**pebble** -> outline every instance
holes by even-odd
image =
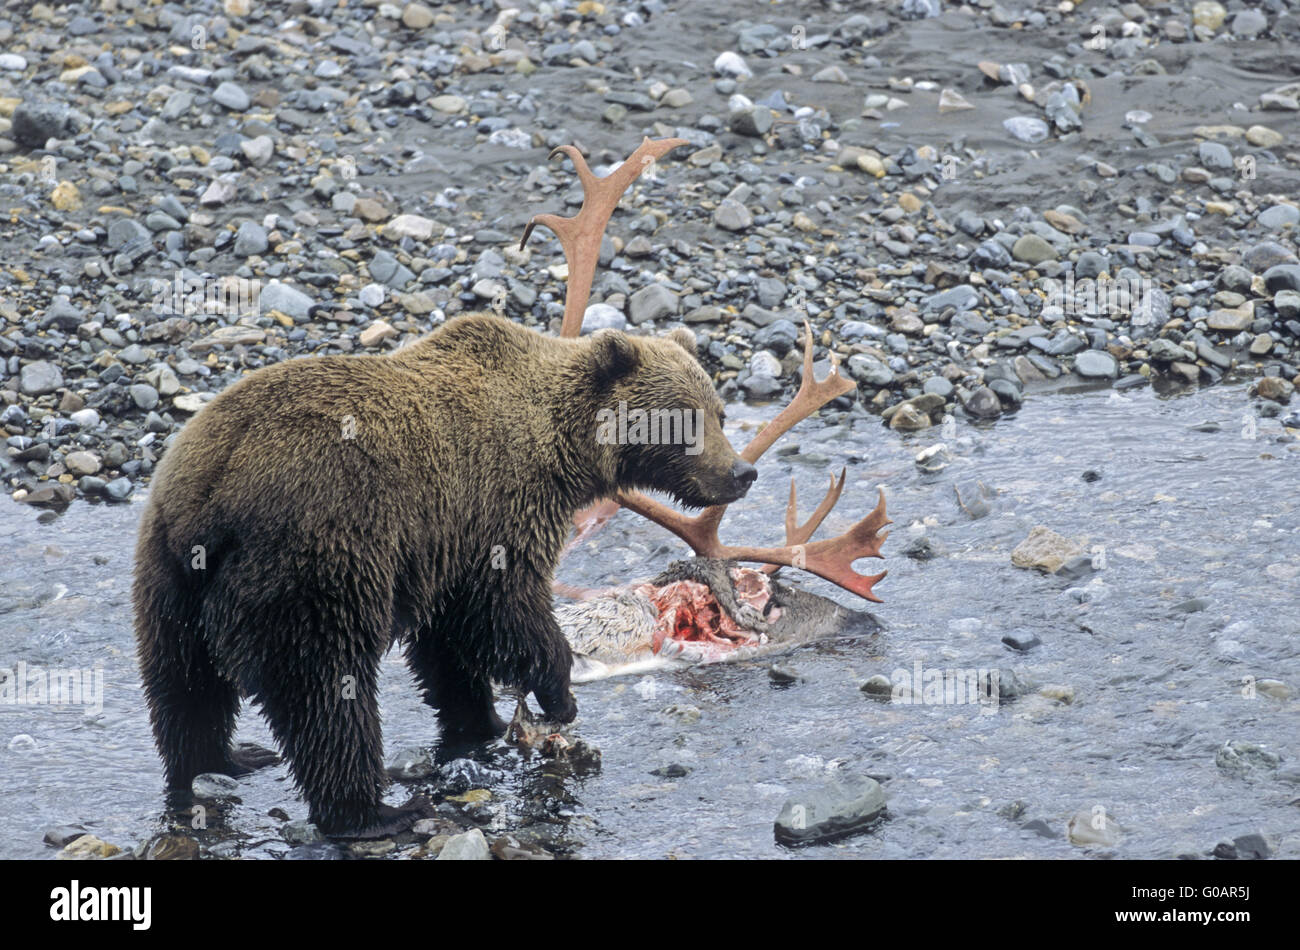
[[[1005,130],[1018,140],[1031,144],[1035,144],[1045,141],[1050,131],[1047,123],[1040,119],[1033,117],[1018,116],[1009,118],[1003,121],[1003,126]]]
[[[753,226],[753,217],[743,204],[730,198],[726,198],[718,205],[713,214],[713,220],[716,225],[724,230],[736,232],[745,230]]]
[[[567,271],[548,232],[520,251],[520,226],[533,211],[572,214],[581,199],[570,165],[531,161],[555,145],[580,142],[597,175],[622,157],[616,138],[598,134],[606,109],[632,137],[678,135],[690,142],[634,188],[611,227],[583,326],[646,329],[681,319],[700,333],[702,361],[730,396],[777,399],[797,385],[789,327],[810,318],[820,350],[836,347],[859,391],[840,401],[904,431],[936,423],[939,415],[909,402],[920,393],[959,405],[969,420],[997,420],[1023,403],[1026,383],[1058,378],[1066,368],[1124,389],[1168,381],[1207,385],[1231,371],[1290,379],[1263,361],[1292,366],[1300,332],[1299,210],[1282,185],[1243,191],[1234,159],[1253,156],[1262,182],[1286,166],[1294,83],[1270,84],[1233,124],[1201,117],[1189,155],[1152,157],[1161,110],[1138,95],[1118,105],[1135,150],[1094,152],[1076,133],[1096,114],[1085,85],[1055,59],[980,63],[975,83],[888,72],[869,44],[943,8],[927,0],[848,15],[802,34],[816,61],[789,57],[801,35],[751,17],[712,47],[683,37],[682,69],[584,79],[576,93],[598,105],[589,116],[558,116],[544,74],[607,67],[618,44],[660,26],[647,11],[584,3],[567,18],[533,10],[466,39],[442,9],[426,2],[312,8],[311,20],[278,22],[247,0],[226,0],[222,40],[189,50],[186,19],[157,12],[171,39],[146,61],[99,49],[91,62],[56,56],[56,84],[42,83],[27,46],[0,53],[14,100],[0,145],[32,150],[57,137],[55,172],[15,172],[14,205],[39,209],[30,238],[16,237],[9,296],[17,306],[0,314],[0,393],[26,414],[10,428],[32,439],[46,410],[75,425],[76,441],[7,471],[8,489],[55,502],[69,490],[122,500],[151,473],[167,437],[243,371],[303,354],[388,350],[461,311],[487,308],[542,329],[559,313]],[[1070,312],[1043,305],[1047,281],[1121,275],[1154,280],[1151,312]],[[150,313],[149,281],[216,276],[253,283],[252,305],[236,312]],[[971,188],[991,174],[1016,174],[1021,155],[1047,176],[1003,208],[938,199],[934,188]],[[1092,73],[1123,84],[1150,66],[1143,46],[1187,17],[1141,21],[1142,39],[1117,33]],[[1070,27],[1076,12],[1029,10],[1021,21],[996,4],[975,14],[1033,44],[1042,31]],[[118,5],[65,15],[64,37],[110,36],[136,14]],[[1197,20],[1248,45],[1261,17],[1237,8]],[[922,116],[984,131],[978,160]],[[455,157],[486,147],[517,156],[458,176]],[[692,254],[681,222],[698,213],[712,216],[706,250]],[[306,65],[301,75],[273,51],[288,33]],[[61,463],[71,484],[39,494],[47,467]],[[94,474],[66,465],[73,450],[102,460]],[[1014,374],[979,377],[991,358],[1014,361]],[[88,174],[100,154],[120,155],[110,175]],[[878,77],[843,103],[861,68]],[[39,35],[43,19],[22,14],[22,35]],[[126,453],[110,463],[110,441]]]

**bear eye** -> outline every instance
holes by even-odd
[[[725,410],[718,413],[718,419],[720,426],[725,426],[726,418]]]

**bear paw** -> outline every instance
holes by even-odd
[[[395,807],[381,804],[378,809],[378,815],[375,820],[359,828],[329,831],[329,837],[346,840],[368,840],[392,837],[411,830],[415,823],[423,819],[435,817],[434,805],[421,795],[416,795],[400,806]]]

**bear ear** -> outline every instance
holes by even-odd
[[[680,327],[675,329],[668,334],[668,339],[676,343],[689,353],[693,358],[698,356],[696,336],[692,331],[684,327]]]
[[[639,355],[631,339],[622,332],[607,328],[596,331],[591,337],[591,362],[594,378],[603,383],[612,382],[627,375],[638,365]]]

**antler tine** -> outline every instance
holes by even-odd
[[[804,320],[805,348],[803,358],[803,370],[800,388],[790,403],[752,439],[739,454],[752,465],[779,437],[800,421],[818,410],[830,401],[855,389],[857,383],[840,375],[838,358],[834,352],[830,352],[831,369],[826,379],[818,382],[814,377],[813,366],[813,335],[809,322]]]
[[[807,543],[825,518],[837,503],[846,481],[846,468],[842,468],[838,481],[835,476],[831,476],[828,491],[809,519],[800,527],[797,522],[797,496],[795,480],[791,479],[790,493],[785,515],[786,547]],[[780,570],[781,565],[767,565],[764,569],[765,573],[774,574]]]
[[[559,237],[569,267],[564,315],[560,335],[564,337],[578,337],[593,281],[601,242],[608,221],[625,191],[650,163],[675,148],[689,143],[681,138],[647,139],[615,170],[603,178],[594,175],[578,149],[571,145],[559,146],[550,153],[550,159],[563,152],[571,159],[584,193],[583,203],[577,215],[567,218],[552,214],[535,215],[526,226],[520,244],[521,250],[537,224],[548,227]]]

